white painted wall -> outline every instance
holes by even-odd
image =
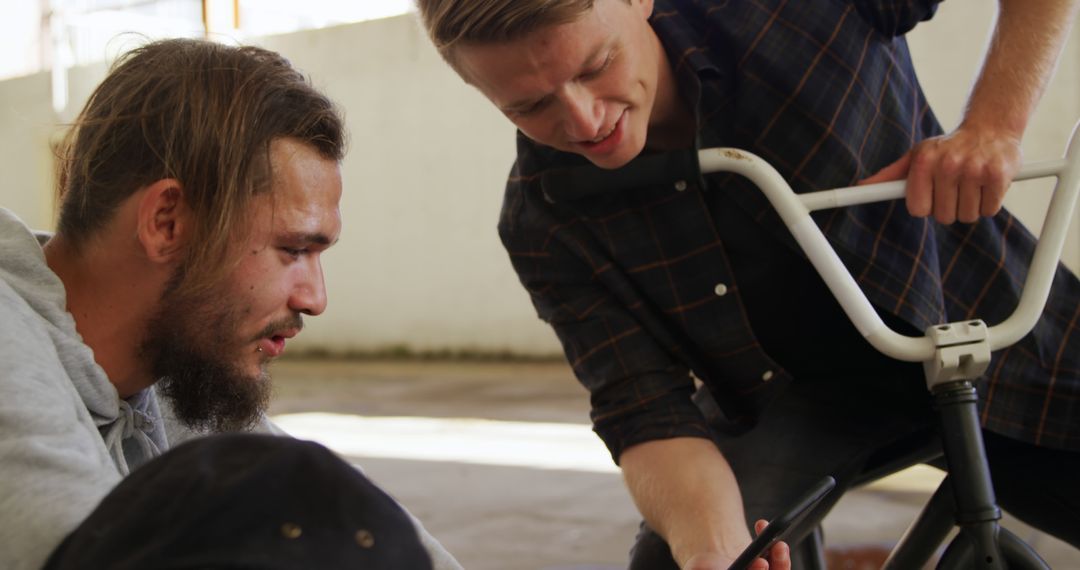
[[[4,172],[4,180],[0,187],[0,205],[17,213],[28,223],[38,227],[51,227],[53,202],[52,185],[53,162],[49,143],[56,119],[50,104],[50,80],[48,74],[41,73],[0,82],[0,172]]]
[[[340,244],[325,255],[330,308],[325,315],[313,319],[293,347],[367,351],[399,346],[417,350],[510,351],[534,355],[559,353],[553,333],[537,318],[498,241],[495,230],[504,181],[513,157],[514,128],[471,88],[463,84],[440,60],[411,15],[267,38],[254,42],[284,53],[344,108],[351,133],[350,153],[343,166],[346,188],[342,206],[345,225]],[[6,174],[0,193],[0,203],[39,227],[52,226],[52,169],[48,141],[55,131],[46,74],[0,82],[0,170]],[[944,4],[936,19],[911,35],[912,50],[926,90],[946,128],[957,122],[994,14],[994,3],[983,0],[953,0]],[[1080,112],[1080,44],[1074,36],[1024,141],[1026,159],[1057,158]],[[1013,190],[1007,205],[1037,228],[1049,194],[1045,186]],[[105,70],[99,66],[72,72],[72,107],[79,107]],[[1066,256],[1074,270],[1080,266],[1080,228],[1073,228]]]
[[[505,180],[514,157],[514,128],[443,63],[412,16],[405,16],[354,25],[268,38],[259,43],[286,54],[345,109],[351,133],[350,152],[343,168],[347,186],[342,206],[345,226],[340,243],[325,258],[330,308],[325,315],[313,320],[302,341],[332,349],[369,348],[403,345],[419,350],[460,349],[550,354],[560,351],[551,331],[536,318],[528,297],[511,269],[495,231]]]

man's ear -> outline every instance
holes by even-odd
[[[139,190],[136,235],[148,259],[153,262],[168,263],[175,261],[182,251],[190,231],[190,213],[185,200],[182,186],[177,179],[161,179]]]

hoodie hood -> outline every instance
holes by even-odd
[[[74,317],[67,311],[65,286],[59,277],[47,266],[42,246],[51,238],[50,234],[32,231],[10,211],[0,207],[0,285],[5,283],[44,321],[62,365],[98,429],[113,460],[122,475],[126,475],[139,464],[159,454],[167,445],[157,401],[152,388],[143,391],[122,401],[102,368],[94,360],[93,350],[85,344],[76,329]]]

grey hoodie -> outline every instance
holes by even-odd
[[[30,231],[12,212],[0,207],[0,522],[0,568],[7,570],[39,569],[59,542],[91,512],[101,500],[132,469],[184,440],[199,436],[173,419],[169,409],[156,398],[152,387],[123,401],[94,359],[92,349],[84,344],[66,307],[66,294],[62,281],[47,267],[41,246],[50,236]],[[453,570],[461,567],[417,522],[418,529],[437,569]],[[254,431],[282,434],[265,416]]]

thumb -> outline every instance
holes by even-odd
[[[907,176],[911,160],[911,152],[908,152],[892,163],[886,166],[873,175],[858,182],[857,185],[863,185],[891,181],[905,179]]]

